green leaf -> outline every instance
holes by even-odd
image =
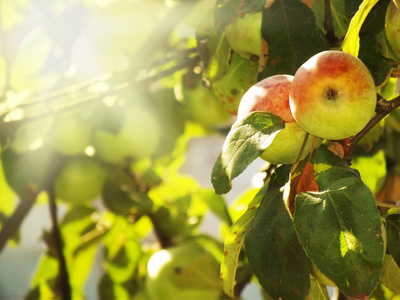
[[[221,79],[212,82],[212,87],[215,94],[224,106],[231,114],[236,115],[240,101],[247,90],[257,82],[258,70],[258,64],[247,60],[234,53],[226,74]]]
[[[276,135],[271,135],[284,127],[284,122],[278,117],[272,114],[264,112],[253,112],[243,119],[234,123],[226,139],[221,152],[212,170],[212,183],[217,194],[227,193],[231,188],[231,180],[236,177],[245,170],[247,166],[257,158],[266,148],[271,143],[271,139]]]
[[[400,250],[399,252],[400,246],[400,215],[398,214],[392,214],[386,218],[387,234],[387,245],[389,253],[391,254],[393,258],[396,262],[399,267],[400,265]]]
[[[365,19],[360,31],[360,36],[363,34],[371,34],[375,36],[379,34],[384,31],[385,25],[385,17],[388,5],[392,0],[381,0],[376,3],[376,4]]]
[[[262,36],[268,45],[268,60],[263,70],[259,75],[259,79],[265,78],[277,74],[289,74],[293,75],[300,66],[313,55],[320,52],[328,49],[328,45],[326,39],[321,30],[315,23],[315,17],[311,9],[306,5],[299,1],[291,0],[276,0],[270,7],[263,12],[262,27]]]
[[[305,192],[297,195],[294,218],[295,227],[301,243],[309,258],[322,273],[335,282],[341,291],[350,297],[359,297],[370,294],[375,288],[378,282],[382,269],[384,248],[381,233],[381,219],[373,195],[361,180],[356,177],[349,177],[333,181],[328,189],[319,192]]]
[[[13,191],[9,186],[6,180],[3,169],[3,163],[4,162],[0,161],[0,212],[0,216],[5,216],[3,217],[9,216],[13,212],[15,200],[15,195]],[[1,230],[1,222],[0,220],[0,232]]]
[[[101,278],[98,285],[98,289],[99,299],[102,300],[113,300],[126,299],[130,299],[132,298],[130,294],[131,294],[128,286],[114,281],[109,274],[105,273]]]
[[[197,49],[203,63],[205,77],[210,80],[219,80],[227,71],[229,66],[230,46],[224,35],[218,35],[214,20],[214,10],[210,10],[204,17],[196,30]]]
[[[384,179],[386,175],[386,166],[385,155],[383,151],[380,151],[375,154],[371,156],[362,156],[354,157],[352,163],[352,167],[358,170],[364,183],[366,184],[371,191],[373,193],[377,192],[382,185]]]
[[[122,283],[130,279],[134,274],[139,262],[141,254],[141,248],[139,242],[136,237],[132,225],[124,217],[116,217],[111,228],[103,238],[104,248],[104,255],[103,266],[112,281],[116,283]]]
[[[374,6],[379,0],[364,0],[360,6],[358,10],[351,20],[347,33],[342,44],[342,51],[346,52],[353,55],[353,56],[358,57],[360,46],[360,39],[359,34],[362,26],[369,13]]]
[[[85,206],[75,206],[67,211],[60,223],[64,246],[64,253],[68,269],[70,284],[74,295],[84,298],[84,287],[91,271],[96,254],[98,244],[101,239],[94,239],[89,242],[89,237],[96,228],[97,223],[94,222],[92,216],[95,211],[93,208]]]
[[[331,8],[332,21],[334,29],[335,36],[340,40],[345,36],[350,19],[346,12],[345,6],[347,1],[339,0],[330,0]],[[325,31],[324,23],[325,19],[325,1],[313,0],[312,3],[312,9],[315,14],[316,22],[321,29]]]
[[[271,177],[268,189],[252,223],[245,236],[245,248],[249,263],[260,283],[269,295],[276,299],[282,297],[282,299],[304,299],[310,287],[310,276],[309,261],[297,238],[290,214],[284,202],[283,188],[287,183],[289,179],[290,165],[284,165],[276,170]]]
[[[345,161],[326,148],[325,146],[321,146],[314,150],[311,160],[313,166],[315,178],[319,186],[320,190],[324,190],[329,188],[332,182],[334,182],[337,180],[348,177],[359,177],[358,171],[349,167],[345,162]]]
[[[196,194],[194,195],[198,195],[201,200],[207,204],[211,211],[223,221],[229,225],[230,226],[232,225],[232,221],[230,216],[224,199],[222,196],[215,194],[215,192],[211,189],[204,189],[194,193]]]
[[[393,292],[397,294],[400,294],[400,271],[399,267],[394,260],[392,256],[388,255],[385,256],[385,257],[382,275],[381,276],[381,283],[383,284],[389,289]]]
[[[369,70],[374,80],[376,86],[379,86],[385,83],[387,78],[391,76],[390,75],[392,70],[397,67],[396,62],[391,59],[384,57],[381,52],[378,44],[377,37],[369,33],[360,35],[360,40],[359,59],[363,61],[363,62]]]
[[[260,190],[248,206],[247,210],[229,229],[224,241],[224,255],[221,262],[221,270],[220,275],[224,292],[229,296],[233,298],[234,296],[234,287],[236,283],[235,279],[238,265],[239,256],[244,243],[245,234],[251,223],[254,217],[268,187],[267,183]]]
[[[231,23],[238,17],[242,16],[247,13],[257,12],[262,10],[264,6],[266,1],[264,0],[217,0],[215,7],[215,23],[217,30],[219,34],[223,31],[225,27]]]
[[[25,297],[27,299],[53,299],[55,295],[54,296],[54,291],[56,279],[58,274],[58,264],[57,259],[47,252],[42,254],[40,258],[33,277],[30,284],[30,290]]]
[[[118,185],[117,183],[110,180],[107,180],[104,184],[102,194],[102,200],[105,207],[113,213],[119,215],[129,216],[131,214],[141,215],[150,211],[152,207],[152,203],[145,193],[139,191],[135,191],[132,187],[128,187],[124,184]]]

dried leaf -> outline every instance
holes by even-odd
[[[302,192],[312,191],[319,192],[319,187],[314,177],[314,172],[312,164],[308,161],[299,175],[294,176],[291,180],[290,186],[289,201],[289,209],[292,215],[294,214],[295,203],[294,198],[295,200],[296,195]]]

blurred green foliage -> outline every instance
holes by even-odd
[[[29,290],[20,292],[28,299],[85,299],[85,285],[94,266],[96,254],[100,253],[103,273],[98,284],[98,299],[105,299],[226,299],[228,295],[240,299],[243,289],[251,282],[261,289],[253,276],[253,268],[264,287],[273,284],[271,295],[277,298],[284,289],[285,295],[327,299],[326,288],[313,278],[309,281],[308,262],[282,199],[286,191],[289,168],[270,165],[260,172],[262,184],[248,187],[229,207],[224,197],[181,172],[190,142],[194,139],[218,135],[224,139],[233,125],[241,97],[257,80],[279,73],[293,74],[302,63],[318,51],[342,47],[359,56],[371,71],[381,96],[389,100],[398,97],[397,78],[388,78],[398,65],[400,55],[390,48],[384,33],[384,16],[390,0],[372,1],[330,1],[331,25],[328,24],[324,1],[264,0],[7,0],[0,3],[0,253],[7,244],[18,245],[21,225],[34,205],[49,205],[51,228],[40,228],[45,249],[32,276]],[[400,277],[398,247],[399,217],[398,202],[400,119],[398,110],[394,110],[365,135],[353,151],[352,170],[337,156],[317,154],[312,159],[320,186],[350,182],[340,180],[350,174],[356,183],[369,198],[374,194],[389,233],[388,247],[382,279],[372,295],[378,299],[390,289],[395,295],[400,293],[399,283],[390,279]],[[251,155],[239,158],[232,168],[234,176],[219,176],[216,180],[224,181],[223,191],[229,190],[232,178],[238,176],[258,154],[256,145],[261,140],[257,135],[252,142]],[[221,222],[212,237],[201,232],[202,223],[211,212]],[[250,261],[242,250],[246,232],[254,230],[261,240],[248,238]],[[293,281],[287,274],[298,262],[305,277]],[[267,237],[266,218],[279,234]],[[272,269],[259,253],[270,255],[277,265]],[[287,260],[293,242],[298,256]],[[275,285],[281,278],[290,288]],[[306,228],[301,234],[304,240],[310,230]],[[358,215],[354,223],[361,224],[363,219]],[[289,270],[279,269],[282,261]],[[272,299],[264,290],[263,298]]]

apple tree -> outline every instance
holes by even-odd
[[[28,284],[17,297],[29,299],[86,299],[89,276],[101,267],[96,293],[98,299],[246,299],[245,289],[251,286],[259,291],[260,299],[392,299],[400,296],[400,147],[400,4],[397,0],[109,0],[0,1],[0,140],[1,144],[0,185],[0,253],[14,250],[24,238],[22,226],[32,211],[39,206],[48,206],[49,228],[36,227],[44,247]],[[183,166],[199,158],[189,155],[191,141],[215,136],[225,141],[207,176],[208,186],[183,172]],[[225,196],[245,170],[258,158],[265,162],[257,176],[262,178],[260,186],[249,186],[229,204]],[[202,227],[209,213],[218,219],[220,227],[212,234],[205,234]]]

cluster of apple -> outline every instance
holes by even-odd
[[[374,115],[377,101],[375,84],[370,72],[361,60],[345,52],[332,50],[322,52],[315,55],[298,68],[294,76],[288,75],[275,75],[264,79],[251,87],[245,94],[240,103],[238,111],[238,121],[254,111],[264,111],[279,116],[285,123],[285,127],[274,136],[272,141],[262,154],[261,157],[268,162],[276,164],[290,164],[296,162],[304,143],[307,133],[316,138],[317,143],[321,144],[324,139],[331,140],[339,140],[351,137],[361,131]],[[303,157],[311,151],[315,139],[309,137],[302,152]]]

